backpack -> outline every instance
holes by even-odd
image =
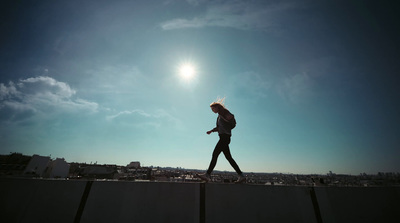
[[[234,115],[233,117],[229,122],[229,123],[231,127],[231,129],[234,129],[236,126],[236,121]]]
[[[229,124],[230,128],[233,129],[236,127],[236,121],[234,116],[232,113],[233,117],[230,121],[226,121],[226,120],[222,118],[223,121]],[[218,125],[218,117],[217,119],[217,127]]]

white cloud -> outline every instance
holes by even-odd
[[[151,115],[141,110],[134,110],[130,111],[123,111],[118,113],[114,115],[107,116],[106,119],[110,121],[111,121],[118,118],[123,116],[128,115],[138,114],[144,117],[151,117]]]
[[[82,112],[96,112],[98,109],[98,104],[94,102],[89,101],[75,97],[76,91],[73,89],[66,83],[58,81],[53,78],[44,76],[40,76],[19,80],[15,85],[13,81],[6,85],[0,82],[0,112],[3,120],[18,121],[29,118],[35,115],[48,116],[59,113]]]
[[[75,90],[71,89],[69,85],[63,82],[56,81],[56,80],[50,77],[40,76],[39,77],[24,79],[26,80],[20,80],[19,86],[21,91],[32,94],[47,94],[58,97],[65,98],[69,98],[75,94],[76,92]]]
[[[227,27],[245,30],[262,30],[277,31],[277,21],[285,17],[291,9],[295,8],[297,4],[296,2],[280,2],[272,4],[266,4],[262,1],[258,2],[252,1],[251,2],[245,1],[217,1],[209,4],[204,15],[188,19],[186,18],[177,18],[161,23],[162,29],[167,30],[190,28],[200,28],[210,26],[223,27]],[[202,2],[193,1],[193,4],[199,4]]]
[[[163,109],[156,110],[152,113],[148,113],[144,111],[139,109],[129,110],[116,113],[118,114],[107,116],[106,120],[120,124],[129,125],[139,127],[148,126],[152,126],[157,128],[163,125],[171,125],[171,124],[175,127],[182,128],[182,122],[169,113]]]
[[[187,28],[200,28],[206,26],[207,26],[207,20],[203,19],[195,18],[191,20],[183,19],[175,19],[162,23],[161,26],[164,30],[169,30]]]
[[[20,92],[18,92],[14,83],[10,81],[8,85],[9,85],[8,87],[2,83],[0,83],[0,100],[4,100],[10,97],[12,97],[12,95],[16,95]]]

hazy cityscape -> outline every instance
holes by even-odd
[[[100,180],[127,181],[179,182],[202,182],[194,176],[199,173],[204,173],[204,170],[192,169],[188,169],[177,167],[141,166],[139,161],[133,161],[125,166],[110,164],[84,163],[68,162],[61,158],[53,159],[49,157],[37,155],[30,156],[19,153],[11,153],[8,155],[0,155],[0,176],[34,178],[47,178],[68,180],[73,179]],[[280,173],[262,173],[244,172],[247,179],[246,184],[292,186],[296,185],[303,186],[331,186],[354,187],[383,186],[400,186],[400,173],[391,172],[372,174],[361,173],[358,175],[352,175],[330,172],[326,174],[302,174]],[[236,173],[228,171],[214,171],[212,175],[212,183],[233,183],[237,177]]]

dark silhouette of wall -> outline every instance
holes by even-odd
[[[82,181],[41,180],[25,179],[14,179],[0,178],[0,221],[9,223],[14,222],[69,222],[69,223],[73,222],[77,212],[83,192],[85,188],[86,182]]]
[[[400,222],[400,187],[320,187],[315,189],[322,218],[324,223],[339,222]]]
[[[23,179],[13,178],[0,178],[0,216],[1,222],[170,222],[181,222],[185,223],[196,222],[289,222],[396,222],[400,219],[400,187],[312,187],[290,186],[265,186],[259,185],[237,184],[145,182],[58,180]]]

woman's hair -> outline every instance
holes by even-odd
[[[210,106],[211,107],[217,107],[218,109],[227,110],[225,106],[224,107],[225,97],[223,98],[217,98],[217,100],[211,103]]]

